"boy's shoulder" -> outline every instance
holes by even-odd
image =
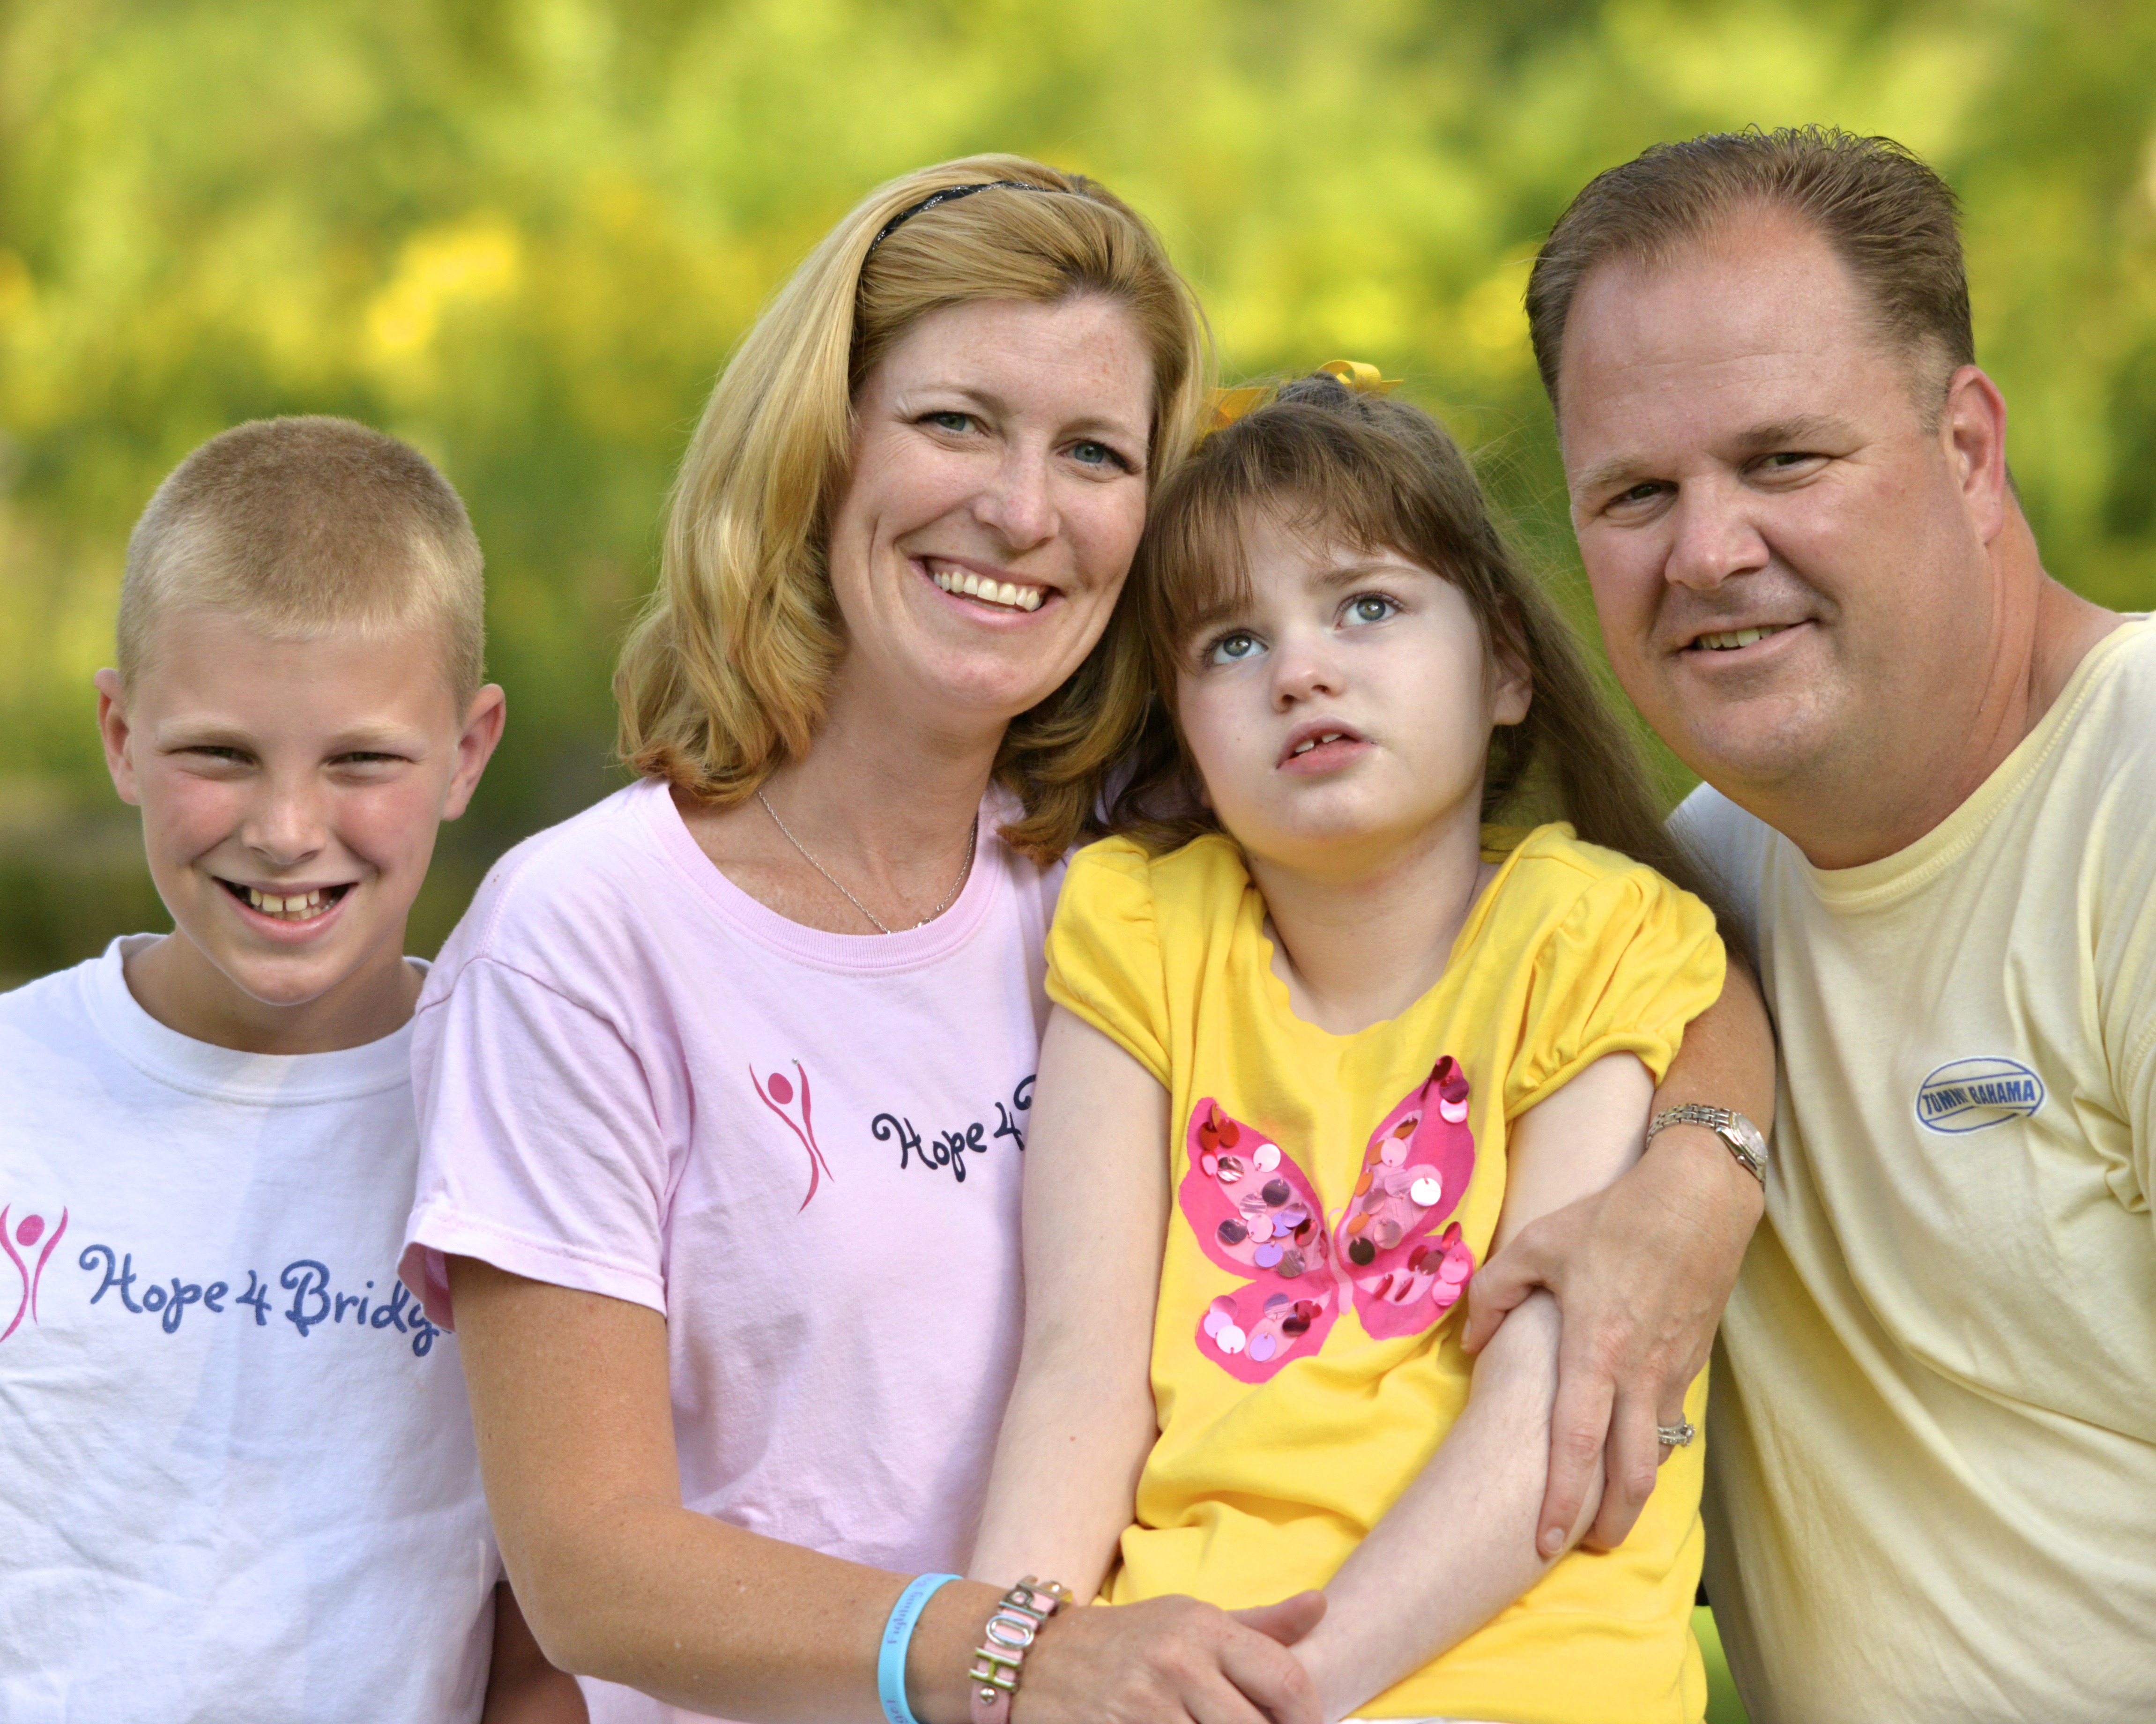
[[[100,1118],[177,1106],[197,1114],[205,1106],[280,1110],[343,1102],[396,1111],[408,1106],[409,1078],[408,1027],[357,1048],[296,1055],[256,1054],[196,1040],[153,1019],[131,994],[123,967],[129,953],[163,936],[141,934],[118,937],[100,955],[0,994],[0,1083],[18,1106],[12,1125],[86,1110]]]
[[[88,998],[103,967],[117,965],[122,942],[116,940],[103,954],[35,978],[0,993],[0,1048],[24,1045],[49,1046],[61,1039],[82,1041],[92,1039],[94,1029]]]

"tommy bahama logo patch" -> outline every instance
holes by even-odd
[[[1937,1068],[1921,1082],[1914,1107],[1918,1122],[1931,1131],[1950,1134],[1966,1133],[2035,1114],[2046,1098],[2045,1085],[2032,1070],[2005,1056],[1979,1056],[1951,1061]]]

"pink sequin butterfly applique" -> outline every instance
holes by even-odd
[[[1356,1307],[1364,1329],[1375,1338],[1392,1338],[1423,1331],[1457,1301],[1476,1265],[1456,1220],[1434,1239],[1432,1230],[1458,1208],[1473,1172],[1476,1148],[1467,1121],[1469,1084],[1456,1062],[1449,1055],[1440,1060],[1428,1080],[1386,1116],[1369,1141],[1361,1176],[1337,1229],[1342,1272],[1354,1285]]]
[[[1187,1132],[1188,1165],[1178,1199],[1208,1259],[1251,1285],[1213,1300],[1198,1326],[1199,1348],[1240,1382],[1267,1381],[1291,1358],[1316,1354],[1346,1302],[1352,1298],[1366,1331],[1383,1339],[1425,1330],[1456,1302],[1476,1264],[1455,1221],[1438,1238],[1433,1231],[1459,1207],[1474,1167],[1474,1146],[1466,1122],[1468,1085],[1455,1061],[1447,1055],[1373,1133],[1353,1198],[1330,1228],[1308,1178],[1277,1142],[1224,1112],[1211,1097],[1196,1103]]]

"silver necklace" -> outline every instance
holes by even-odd
[[[895,931],[875,916],[814,857],[785,824],[759,787],[755,795],[786,840],[880,933],[889,935]],[[971,826],[960,870],[949,894],[915,926],[923,926],[940,916],[956,899],[968,879],[978,841],[978,814],[977,810]]]

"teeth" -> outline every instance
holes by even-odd
[[[252,886],[243,889],[249,906],[264,914],[302,919],[319,914],[325,905],[325,895],[320,889],[288,895],[266,894]]]
[[[1291,757],[1302,755],[1318,745],[1342,739],[1342,732],[1327,732],[1299,743],[1291,752]]]
[[[1029,612],[1038,609],[1045,596],[1043,588],[982,577],[973,572],[940,567],[932,568],[932,577],[938,587],[947,593],[973,598],[985,603]]]
[[[1725,633],[1705,634],[1699,637],[1698,644],[1712,650],[1732,650],[1751,644],[1779,631],[1780,624],[1764,627],[1748,628]]]

